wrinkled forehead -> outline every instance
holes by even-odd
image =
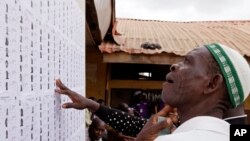
[[[100,129],[105,129],[106,125],[103,121],[102,123],[99,124],[97,128]]]
[[[193,62],[194,62],[199,65],[201,66],[205,66],[204,67],[209,65],[211,60],[213,59],[213,57],[206,47],[204,46],[200,47],[198,47],[190,51],[186,56],[187,57],[188,57],[192,58]]]
[[[210,53],[206,47],[204,46],[200,46],[202,47],[198,47],[194,49],[189,52],[188,52],[186,56],[190,55],[191,56],[200,58],[199,57],[205,58],[204,57],[206,58],[209,57],[212,57]]]

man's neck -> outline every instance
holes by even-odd
[[[220,106],[211,105],[207,106],[207,104],[200,103],[199,105],[198,103],[195,107],[191,107],[193,108],[187,106],[179,108],[178,109],[179,114],[180,118],[180,120],[179,118],[181,124],[190,119],[197,116],[210,116],[220,118],[222,119],[223,118],[223,114],[224,108],[223,108]]]

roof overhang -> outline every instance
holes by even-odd
[[[113,27],[112,34],[114,40],[113,42],[107,41],[103,41],[99,46],[99,50],[103,53],[104,59],[103,61],[109,63],[122,63],[163,64],[171,64],[177,62],[190,51],[195,48],[201,46],[205,44],[216,43],[221,43],[239,51],[243,55],[249,60],[250,54],[249,45],[250,47],[250,21],[226,21],[182,22],[149,21],[125,19],[118,19],[118,22],[116,21]],[[118,31],[123,34],[119,34],[113,31]]]
[[[184,57],[173,54],[166,53],[156,54],[150,54],[152,55],[146,54],[128,54],[124,52],[118,52],[114,53],[103,53],[103,62],[108,63],[127,63],[144,64],[157,64],[161,65],[172,64],[176,63],[182,60],[182,58]]]

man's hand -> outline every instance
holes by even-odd
[[[141,131],[136,138],[135,141],[153,141],[159,134],[164,128],[168,128],[170,132],[174,127],[173,123],[177,122],[178,121],[177,116],[172,116],[174,115],[178,114],[177,113],[176,109],[174,109],[167,105],[160,111],[151,117],[147,123],[145,125]],[[159,122],[158,120],[159,116],[163,116],[167,118],[166,119],[162,121]]]
[[[165,106],[162,110],[155,114],[162,117],[166,117],[170,118],[175,125],[175,126],[172,127],[170,131],[172,133],[180,123],[179,116],[177,110],[177,108],[173,108],[168,105],[165,105]]]
[[[57,79],[56,81],[56,85],[58,88],[54,91],[60,94],[63,94],[68,96],[72,101],[73,102],[65,103],[61,106],[64,108],[72,108],[80,110],[87,108],[92,112],[94,112],[99,108],[100,104],[90,99],[88,99],[75,92],[71,90],[62,83],[60,79]]]

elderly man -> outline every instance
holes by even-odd
[[[178,109],[179,120],[181,125],[171,134],[159,136],[158,135],[161,130],[165,128],[172,128],[174,121],[170,118],[166,118],[166,120],[157,123],[157,119],[160,114],[151,117],[140,133],[136,137],[135,141],[160,141],[171,140],[178,141],[189,140],[206,141],[217,140],[224,141],[229,140],[229,124],[222,119],[226,111],[232,107],[236,107],[244,101],[250,92],[250,69],[248,64],[244,58],[239,53],[232,49],[220,44],[212,44],[197,48],[196,48],[188,53],[180,63],[172,65],[170,71],[166,77],[166,81],[163,85],[162,96],[162,100],[167,104]],[[82,109],[87,108],[94,112],[100,112],[101,106],[97,103],[87,99],[66,88],[60,81],[56,81],[59,88],[57,92],[68,95],[72,99],[73,103],[67,103],[62,106],[65,108],[71,108]],[[169,107],[164,115],[168,115],[171,110]],[[115,111],[113,115],[117,115]]]

